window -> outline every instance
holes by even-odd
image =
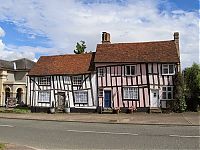
[[[81,85],[82,83],[82,76],[74,76],[73,79],[73,85]]]
[[[163,64],[162,67],[162,74],[171,75],[169,74],[174,74],[175,72],[174,64]]]
[[[138,99],[138,88],[134,87],[124,87],[123,90],[123,99],[133,99],[131,100],[135,99]]]
[[[98,97],[103,97],[103,88],[99,88],[98,95]]]
[[[125,75],[127,76],[131,76],[136,74],[136,66],[134,65],[127,65],[129,66],[125,66]]]
[[[75,103],[83,103],[87,104],[88,98],[88,96],[87,91],[78,91],[80,92],[75,92]]]
[[[173,99],[173,87],[171,86],[165,86],[167,87],[162,87],[162,99],[166,99],[164,100],[169,99]]]
[[[39,91],[39,95],[38,102],[46,102],[46,103],[50,102],[50,91]]]
[[[104,68],[98,68],[98,75],[99,77],[104,76]]]
[[[39,77],[38,80],[38,84],[41,85],[50,85],[50,77]]]

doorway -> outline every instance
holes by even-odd
[[[65,104],[65,93],[63,92],[59,92],[57,95],[57,109],[60,110],[64,110]]]
[[[104,93],[104,108],[111,108],[111,91],[109,90],[105,90]]]
[[[6,88],[5,91],[5,103],[7,106],[8,98],[10,98],[10,88]]]
[[[22,104],[22,98],[23,92],[22,88],[18,88],[17,91],[16,97],[17,101],[17,104]]]
[[[151,105],[149,106],[157,108],[159,107],[159,90],[152,89],[151,92]]]

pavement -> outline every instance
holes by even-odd
[[[51,114],[43,113],[28,113],[24,114],[6,113],[0,113],[0,118],[13,119],[38,120],[55,121],[73,122],[77,122],[98,123],[107,123],[112,124],[110,123],[119,124],[133,124],[154,125],[176,125],[195,126],[199,126],[200,124],[200,112],[194,112],[174,113],[151,113],[135,112],[137,113],[129,114],[123,114],[125,113],[117,114],[106,114],[86,113],[72,113],[68,114],[62,113]]]

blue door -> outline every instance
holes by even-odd
[[[104,107],[106,108],[110,108],[111,106],[111,91],[104,91]]]

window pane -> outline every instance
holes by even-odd
[[[131,66],[131,75],[135,75],[135,66]]]
[[[163,71],[164,74],[168,74],[168,68],[164,68]]]
[[[162,95],[162,99],[166,99],[166,92],[163,92]]]
[[[169,91],[172,91],[172,88],[171,87],[167,87],[168,92]]]
[[[126,75],[130,75],[130,66],[126,66]]]
[[[172,99],[172,93],[170,92],[168,92],[168,99]]]
[[[172,74],[174,73],[174,65],[169,65],[169,73]]]
[[[166,91],[166,87],[163,87],[162,90],[165,91]]]

